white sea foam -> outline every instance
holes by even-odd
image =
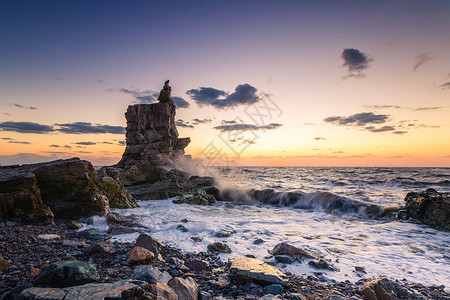
[[[251,254],[264,261],[269,251],[278,243],[285,242],[320,253],[337,268],[339,272],[325,271],[325,277],[339,281],[348,280],[355,282],[362,277],[375,277],[383,275],[396,279],[404,279],[429,285],[436,284],[450,286],[448,271],[450,267],[450,233],[432,229],[422,225],[393,221],[365,219],[355,215],[335,215],[319,211],[305,210],[258,204],[218,203],[212,206],[175,205],[169,200],[139,201],[140,208],[118,211],[124,214],[138,214],[142,216],[144,224],[148,226],[152,236],[186,252],[198,252],[205,251],[208,244],[218,241],[226,242],[233,250],[233,254],[221,254],[221,259],[226,260],[230,256]],[[319,271],[308,265],[307,261],[284,266],[280,264],[276,265],[283,271],[289,271],[295,274],[312,274]],[[230,238],[216,238],[215,233],[226,226],[232,227],[235,232]],[[137,234],[114,236],[117,241],[131,241],[136,240]],[[364,267],[368,274],[355,273],[355,266]],[[189,231],[185,232],[176,229],[179,224],[183,224]],[[264,239],[265,243],[257,245],[252,242],[258,238]],[[202,243],[195,242],[190,238],[194,236],[202,238]],[[179,223],[184,218],[189,219],[188,223]]]

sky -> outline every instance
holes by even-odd
[[[165,80],[169,79],[177,109],[177,123],[180,136],[192,138],[185,154],[213,165],[272,166],[331,166],[450,167],[450,1],[412,1],[400,0],[378,1],[63,1],[0,1],[0,165],[42,162],[61,158],[80,157],[98,166],[118,163],[125,148],[125,112],[128,106],[139,103],[154,103]]]

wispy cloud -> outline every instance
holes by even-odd
[[[367,108],[378,109],[402,109],[414,111],[427,111],[443,109],[445,107],[441,106],[421,107],[413,107],[394,105],[364,105],[363,107]]]
[[[9,141],[9,143],[20,144],[32,144],[29,142],[23,141],[19,141],[11,140],[13,141]]]
[[[325,118],[323,122],[331,123],[336,125],[347,126],[363,126],[369,124],[380,124],[384,123],[388,121],[389,117],[388,115],[380,114],[375,114],[371,112],[366,112],[362,113],[358,113],[347,117],[339,116],[334,116]]]
[[[98,143],[94,142],[76,142],[72,144],[81,145],[86,145],[84,146],[91,145],[95,145]]]
[[[110,89],[106,90],[111,92],[116,91],[130,95],[134,98],[136,103],[142,103],[140,104],[151,103],[157,103],[158,101],[157,99],[159,95],[159,92],[147,89],[143,90],[138,89],[134,88],[122,88],[118,90]],[[173,100],[175,104],[178,108],[187,108],[191,105],[186,100],[181,97],[173,96]]]
[[[207,124],[212,122],[212,119],[207,118],[205,119],[201,119],[195,118],[192,120],[192,124],[196,125],[201,124]]]
[[[0,123],[0,130],[7,131],[12,131],[22,133],[31,133],[42,134],[46,133],[53,132],[55,131],[53,127],[51,126],[30,122],[22,122],[6,121],[8,122],[4,122]]]
[[[7,105],[12,107],[24,109],[35,110],[38,108],[31,106],[26,106],[21,104],[15,103],[7,103]]]
[[[315,141],[319,141],[326,140],[326,138],[324,137],[315,137],[314,139]]]
[[[55,130],[68,134],[99,134],[103,133],[118,134],[125,134],[125,128],[121,126],[112,126],[108,125],[94,124],[86,122],[77,122],[73,123],[66,123],[54,124],[61,127]]]
[[[450,89],[450,82],[447,82],[441,85],[442,90]]]
[[[237,124],[221,125],[213,127],[215,129],[223,132],[230,131],[246,131],[267,130],[273,130],[278,128],[282,126],[282,124],[276,123],[271,123],[267,125],[257,126],[259,125],[249,124],[239,123]]]
[[[431,60],[437,57],[436,55],[433,55],[429,53],[419,53],[415,58],[415,62],[413,68],[413,72],[416,72],[419,67],[420,67]]]
[[[186,94],[190,96],[200,107],[205,105],[209,105],[219,109],[232,108],[240,105],[256,103],[262,99],[257,95],[258,90],[254,87],[246,83],[247,84],[238,85],[233,93],[229,93],[225,91],[210,87],[201,87],[197,89],[192,89],[187,91]]]
[[[96,78],[94,81],[101,84],[106,84],[108,83],[99,78]]]
[[[185,120],[179,119],[175,121],[175,125],[179,127],[192,128],[194,128],[194,125],[193,125],[188,122],[183,121]]]

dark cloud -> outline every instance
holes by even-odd
[[[375,114],[371,112],[363,112],[365,113],[360,113],[349,116],[348,117],[336,116],[329,117],[324,119],[325,122],[335,124],[333,125],[350,126],[363,126],[367,124],[380,124],[384,123],[388,121],[389,117],[388,115],[379,114]]]
[[[448,83],[445,83],[441,85],[442,90],[450,89],[450,82],[446,82]]]
[[[14,140],[14,139],[6,137],[4,138],[0,138],[0,139],[4,140],[8,140],[9,141]]]
[[[416,108],[412,110],[419,111],[423,111],[436,110],[444,108],[445,107],[418,107],[420,108]]]
[[[122,88],[117,91],[127,94],[128,94],[134,97],[137,103],[143,103],[141,104],[150,103],[157,103],[158,101],[157,99],[160,93],[152,90],[141,90],[132,88],[128,89]],[[180,97],[176,96],[172,97],[175,104],[178,108],[188,108],[190,104],[184,99]],[[115,91],[112,89],[108,89],[108,91]]]
[[[224,132],[229,131],[247,131],[266,130],[264,129],[272,130],[282,126],[282,124],[276,123],[271,123],[267,125],[257,126],[259,125],[249,124],[240,123],[238,124],[222,125],[214,127],[213,128],[220,131]]]
[[[176,119],[175,125],[181,127],[190,128],[194,128],[194,126],[188,122],[183,121],[182,119],[178,119],[177,121]]]
[[[114,144],[112,142],[104,141],[105,142],[101,142],[101,144]]]
[[[315,137],[314,139],[315,141],[326,140],[326,138],[324,137]]]
[[[192,120],[192,124],[194,125],[203,124],[211,123],[212,119],[207,118],[205,119],[201,119],[195,118]]]
[[[93,152],[85,151],[75,151],[75,153],[79,153],[86,154],[91,153]]]
[[[219,109],[226,108],[233,108],[233,107],[245,104],[252,104],[260,101],[260,97],[256,94],[258,89],[248,84],[237,85],[234,92],[230,94],[222,90],[217,89],[210,87],[201,87],[197,89],[191,89],[186,92],[199,106],[210,105],[214,107]]]
[[[234,120],[229,121],[225,120],[223,120],[222,119],[221,124],[225,125],[223,124],[235,124],[238,123]]]
[[[94,142],[77,142],[72,144],[83,145],[95,145],[98,143]]]
[[[31,106],[27,106],[15,103],[7,103],[8,106],[10,106],[18,108],[25,109],[35,110],[38,108]]]
[[[399,130],[391,132],[394,134],[401,135],[408,133],[407,131],[402,131]]]
[[[357,79],[367,77],[362,71],[369,68],[369,63],[374,60],[368,58],[366,54],[361,52],[357,49],[351,48],[347,48],[342,51],[340,57],[344,60],[343,67],[347,67],[349,74],[343,77],[346,78],[355,78]]]
[[[10,121],[6,122],[1,122],[0,125],[0,130],[7,131],[12,131],[22,133],[33,133],[42,134],[46,133],[53,132],[55,131],[53,127],[51,126],[30,122],[19,122]]]
[[[77,122],[73,123],[55,124],[61,128],[55,130],[69,134],[98,134],[102,133],[121,134],[125,134],[125,128],[121,126],[114,126],[97,124],[93,125],[92,123],[84,122]]]
[[[416,56],[415,61],[413,68],[413,72],[416,72],[417,69],[424,64],[429,61],[435,58],[436,56],[437,55],[432,55],[429,53],[421,53]]]
[[[122,146],[125,146],[126,145],[126,141],[118,141],[118,144]]]
[[[391,126],[384,126],[377,128],[373,126],[367,126],[369,127],[365,127],[365,129],[371,132],[376,133],[382,132],[393,131],[395,130],[395,127]]]
[[[22,144],[32,144],[30,142],[16,141],[12,140],[14,141],[9,141],[9,143]]]
[[[58,148],[65,148],[70,149],[73,148],[69,145],[60,146],[62,145],[51,144],[53,145],[49,145],[49,147]]]

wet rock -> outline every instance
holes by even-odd
[[[359,266],[355,266],[355,270],[356,272],[365,273],[365,274],[367,273],[364,267]]]
[[[36,279],[34,280],[33,285],[37,286],[52,287],[65,287],[98,281],[100,278],[95,265],[87,262],[77,261],[63,261],[53,263],[46,267]]]
[[[103,167],[98,173],[97,171],[98,179],[98,184],[99,188],[108,199],[109,201],[109,206],[112,208],[133,208],[138,207],[136,200],[128,193],[125,190],[124,185],[120,181],[118,177],[114,178],[107,175],[103,176],[104,172],[102,172]],[[103,168],[108,168],[107,166]]]
[[[224,228],[217,232],[215,236],[218,237],[229,237],[235,233],[234,229],[230,227],[229,228],[228,226]]]
[[[264,297],[258,298],[261,300],[275,300],[282,299],[279,295],[275,295],[269,294],[267,295],[262,296]]]
[[[216,199],[211,195],[206,194],[206,192],[202,190],[200,190],[191,195],[185,195],[181,196],[179,199],[171,201],[176,204],[180,204],[185,203],[185,204],[204,205],[212,205],[215,201]]]
[[[127,263],[132,264],[144,264],[152,262],[154,259],[154,253],[144,248],[137,246],[135,246],[128,254],[126,258]]]
[[[75,230],[82,228],[83,225],[79,222],[77,221],[73,221],[69,224],[68,229]]]
[[[114,249],[111,248],[104,244],[100,243],[99,243],[89,247],[86,252],[87,255],[94,258],[108,258],[112,257],[113,253],[114,253]]]
[[[417,219],[423,223],[438,229],[450,231],[450,193],[440,193],[431,188],[421,193],[410,192],[405,198],[406,203],[405,207],[410,217]]]
[[[207,249],[211,251],[214,251],[224,253],[231,253],[232,251],[228,245],[224,243],[218,242],[211,244],[207,246]]]
[[[222,289],[229,285],[230,283],[230,281],[228,277],[224,275],[219,275],[216,279],[212,280],[209,280],[208,283],[209,286],[217,288]]]
[[[184,232],[188,232],[189,231],[185,226],[180,224],[180,225],[177,226],[176,229],[181,231]]]
[[[168,257],[166,260],[168,263],[177,267],[185,266],[184,265],[184,264],[183,260],[180,259],[176,257]]]
[[[206,270],[209,264],[208,262],[203,260],[194,258],[195,259],[190,259],[185,262],[185,266],[190,270],[196,272],[202,272]]]
[[[284,263],[290,264],[294,262],[294,258],[292,256],[286,255],[276,255],[275,258],[277,261]]]
[[[312,254],[305,250],[296,247],[286,243],[281,243],[276,245],[270,253],[275,256],[280,255],[288,255],[296,259],[307,258],[315,258]]]
[[[284,288],[279,284],[272,284],[264,287],[263,292],[264,290],[264,294],[268,294],[277,295],[282,294],[284,292]]]
[[[212,299],[212,295],[209,292],[205,291],[200,291],[199,294],[199,300],[210,300]]]
[[[199,243],[203,241],[203,239],[199,237],[194,237],[196,236],[190,238],[194,241],[194,242]]]
[[[100,230],[95,228],[91,228],[78,232],[78,236],[79,235],[87,239],[102,241],[103,241],[107,240],[111,238],[111,235]]]
[[[138,231],[139,230],[134,228],[128,227],[124,227],[120,225],[110,225],[107,232],[108,234],[113,235],[126,234],[133,233]]]
[[[161,272],[157,267],[148,265],[138,265],[133,271],[131,278],[147,282],[148,283],[153,284],[158,282],[161,283],[166,283],[173,278],[165,271]]]
[[[63,289],[59,288],[46,288],[32,287],[27,289],[26,289],[20,293],[18,299],[23,300],[63,300],[65,297],[67,293]]]
[[[318,259],[320,260],[312,260],[307,263],[315,268],[320,269],[324,269],[335,270],[335,268],[323,259]]]
[[[293,293],[286,295],[286,298],[292,300],[307,300],[307,298],[301,294],[299,293]]]
[[[188,277],[184,279],[179,277],[174,278],[168,282],[168,286],[170,286],[175,292],[178,296],[178,299],[189,300],[197,300],[198,298],[198,286],[194,279],[190,277]]]
[[[9,266],[10,265],[8,261],[4,259],[2,255],[0,253],[0,274],[2,274]]]
[[[62,242],[63,247],[64,246],[74,247],[83,248],[89,246],[83,241],[64,240]]]
[[[259,239],[257,239],[252,243],[259,245],[257,244],[261,244],[265,242],[263,239],[257,238]]]
[[[159,253],[160,251],[164,246],[164,244],[155,239],[149,235],[142,233],[144,234],[140,234],[135,243],[135,247],[136,246],[142,247],[154,253],[155,254]]]
[[[137,300],[135,299],[144,300],[177,300],[178,296],[168,285],[160,283],[153,284],[149,284],[138,287],[136,287],[126,290],[121,293],[122,300]]]
[[[125,221],[126,217],[122,214],[115,212],[111,212],[106,215],[106,221],[109,226],[114,225],[120,225]]]
[[[287,277],[278,269],[265,263],[261,260],[250,258],[232,257],[228,260],[230,264],[230,277],[240,280],[249,281],[260,284],[264,285],[273,284],[282,284],[286,281]]]
[[[337,291],[333,290],[334,291],[330,291],[330,293],[326,296],[325,300],[345,300],[348,298],[345,295]]]

